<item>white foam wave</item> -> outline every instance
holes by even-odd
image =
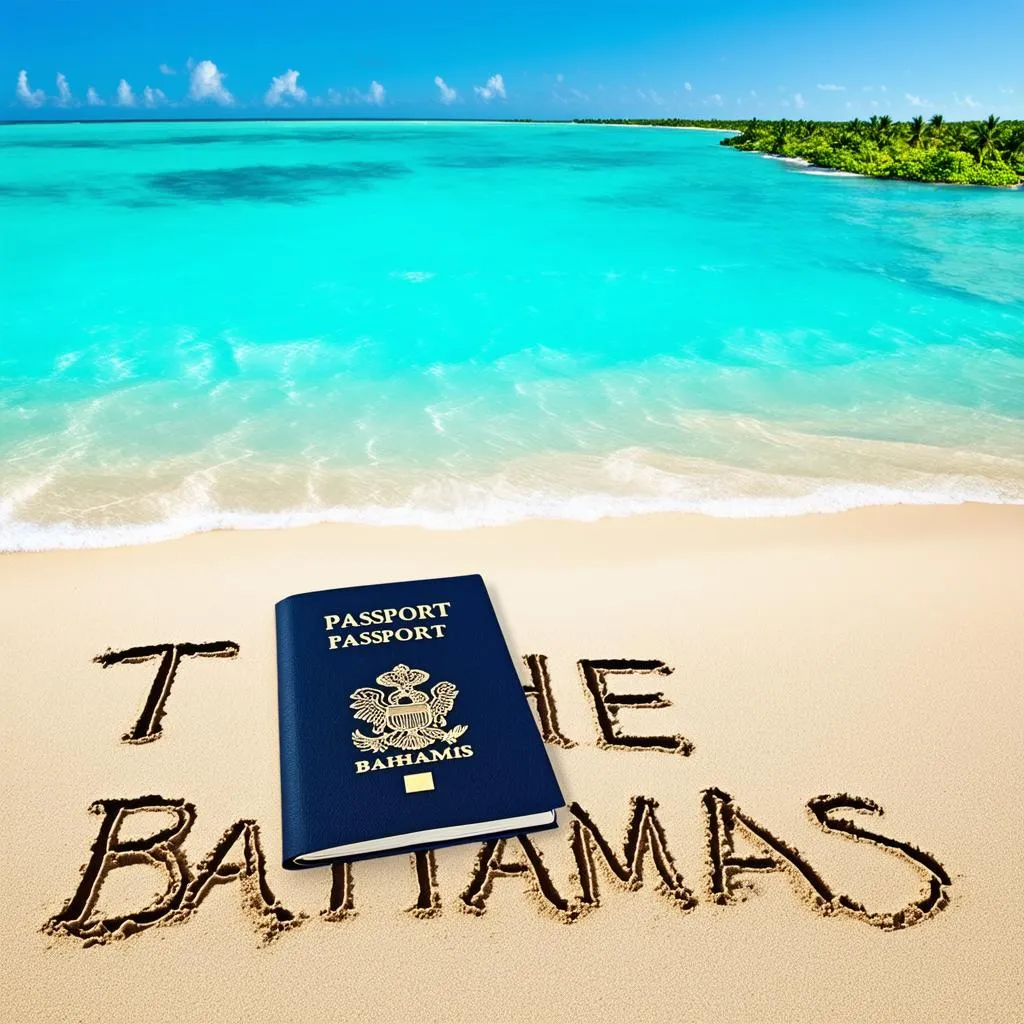
[[[335,523],[451,530],[504,525],[531,520],[564,520],[585,522],[655,513],[690,513],[722,518],[763,518],[835,513],[861,507],[901,505],[1024,504],[1024,497],[1009,494],[997,484],[966,484],[957,478],[932,481],[931,486],[917,488],[848,483],[828,484],[805,494],[687,498],[588,494],[558,497],[533,494],[487,498],[448,509],[415,505],[313,508],[275,512],[216,510],[202,500],[203,508],[177,512],[158,522],[89,527],[64,524],[37,524],[10,521],[0,522],[0,552],[23,552],[116,547],[158,542],[215,530],[265,530]]]
[[[803,171],[802,173],[813,176],[842,177],[856,178],[865,176],[853,172],[849,172],[835,169],[823,168],[810,168]]]

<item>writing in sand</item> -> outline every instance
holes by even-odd
[[[881,816],[882,807],[870,798],[841,793],[812,796],[805,804],[812,821],[827,834],[872,845],[890,857],[894,871],[913,870],[922,882],[918,898],[902,907],[872,909],[836,889],[790,844],[726,791],[711,786],[699,793],[706,867],[703,878],[690,881],[677,868],[655,799],[642,793],[631,795],[619,821],[599,821],[580,802],[571,803],[564,833],[573,870],[561,878],[549,869],[537,844],[526,835],[482,843],[467,874],[444,899],[432,850],[411,854],[407,890],[394,895],[401,911],[419,918],[436,918],[449,908],[477,917],[485,914],[496,882],[519,878],[529,905],[555,922],[570,925],[600,910],[606,884],[631,892],[649,885],[683,915],[693,911],[702,901],[727,906],[751,897],[753,876],[775,873],[787,875],[800,898],[815,914],[852,919],[881,929],[898,930],[923,922],[949,905],[950,875],[936,857],[904,840],[862,827],[865,815]],[[100,823],[74,892],[41,929],[88,946],[137,935],[153,927],[185,924],[217,887],[238,881],[246,911],[263,945],[317,917],[321,926],[344,922],[357,914],[352,864],[336,863],[325,874],[324,901],[318,911],[286,908],[272,891],[258,822],[244,817],[229,823],[210,851],[195,851],[187,842],[198,813],[195,804],[180,796],[146,795],[98,798],[90,808]],[[618,721],[621,709],[656,709],[671,706],[661,691],[639,689],[642,679],[669,675],[673,669],[658,659],[581,660],[576,665],[592,709],[596,745],[612,754],[640,750],[691,757],[695,745],[683,735],[631,735]],[[199,643],[166,643],[105,652],[94,660],[103,668],[152,660],[156,669],[139,717],[121,739],[130,745],[160,739],[167,700],[183,663],[194,657],[237,658],[239,646],[227,640]],[[113,874],[135,864],[155,868],[163,878],[163,891],[146,905],[111,916],[100,910],[100,892]],[[544,741],[569,749],[581,741],[565,735],[559,724],[555,690],[545,655],[532,653],[524,658],[529,680],[523,688],[533,703]],[[148,816],[160,826],[140,825]],[[737,839],[750,853],[738,854]]]

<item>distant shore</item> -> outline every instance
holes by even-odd
[[[693,125],[648,124],[636,123],[595,122],[603,127],[642,128],[694,131],[704,131],[722,134],[723,133],[738,134],[740,130],[735,128],[723,128]],[[570,122],[578,125],[585,122]]]
[[[880,179],[939,184],[977,185],[1015,189],[1024,183],[1024,121],[1002,121],[993,114],[983,121],[947,122],[940,114],[927,121],[921,116],[904,123],[885,116],[847,122],[781,121],[751,120],[741,132],[721,141],[724,146],[806,164],[824,171]]]

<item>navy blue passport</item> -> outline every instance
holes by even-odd
[[[556,810],[565,804],[481,576],[466,576],[345,588],[290,596],[276,605],[284,867],[292,869],[510,835],[556,826]]]

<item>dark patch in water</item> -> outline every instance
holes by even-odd
[[[23,199],[39,199],[57,201],[65,201],[69,198],[71,191],[69,187],[58,184],[0,184],[0,198]]]
[[[0,149],[26,148],[53,149],[105,149],[120,145],[103,140],[71,139],[27,140],[5,141],[0,142]]]
[[[573,170],[603,170],[617,168],[643,168],[655,165],[671,165],[679,162],[680,156],[671,150],[659,151],[635,148],[612,151],[596,151],[571,147],[542,148],[536,152],[511,151],[495,149],[482,151],[477,149],[461,153],[449,153],[428,161],[432,167],[448,169],[499,169],[505,167],[530,167]]]
[[[164,207],[173,205],[173,203],[159,201],[161,200],[134,197],[128,198],[120,198],[115,201],[120,205],[130,208],[148,209]]]
[[[225,169],[176,171],[145,176],[144,181],[150,188],[182,200],[195,201],[260,200],[291,203],[305,202],[318,195],[331,194],[335,195],[370,188],[375,182],[394,179],[410,173],[405,164],[390,162],[354,162],[349,164],[327,165],[307,164],[290,166],[256,165]]]

